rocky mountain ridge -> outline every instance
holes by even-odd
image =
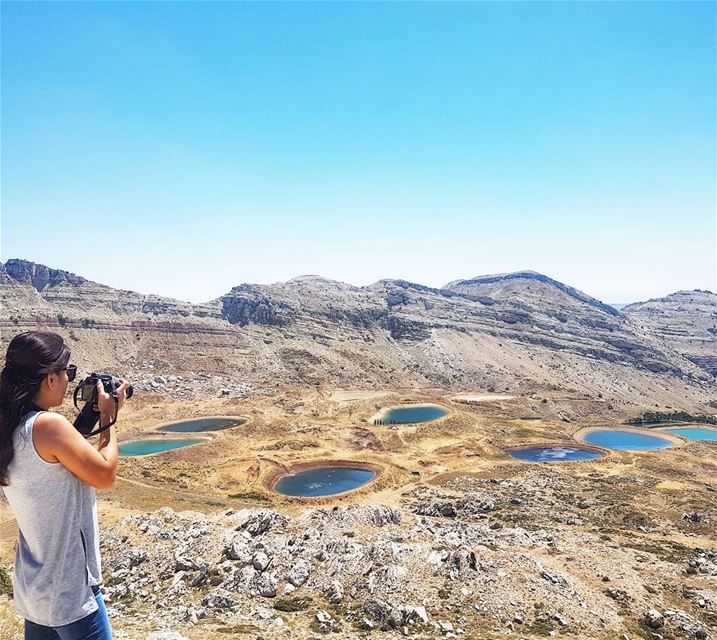
[[[201,304],[113,289],[70,273],[21,260],[9,260],[0,269],[0,325],[3,343],[21,328],[47,326],[65,334],[73,341],[73,349],[89,362],[135,371],[142,361],[174,374],[190,371],[224,375],[262,386],[281,384],[324,384],[371,388],[379,386],[478,388],[529,392],[538,388],[567,388],[594,395],[619,396],[627,402],[655,406],[657,395],[685,408],[714,393],[713,346],[707,339],[685,351],[684,341],[673,342],[653,324],[643,321],[632,304],[624,314],[571,287],[532,271],[452,281],[440,289],[391,278],[361,287],[316,276],[304,276],[272,284],[241,284],[217,299]],[[690,311],[674,316],[688,334],[708,329],[712,317],[693,319]],[[704,292],[705,299],[713,306],[716,295]]]

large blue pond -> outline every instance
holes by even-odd
[[[274,486],[274,490],[281,494],[290,496],[311,497],[330,495],[347,491],[357,488],[367,483],[375,477],[376,471],[345,467],[318,467],[282,477]]]
[[[569,447],[556,447],[527,447],[508,451],[509,455],[520,460],[532,462],[560,462],[592,460],[602,458],[603,454],[585,449]]]
[[[428,422],[444,416],[448,414],[448,410],[438,406],[428,405],[416,405],[396,408],[387,410],[384,414],[380,421],[381,424],[411,424]]]
[[[162,427],[158,430],[164,432],[179,432],[183,433],[190,432],[217,431],[242,425],[246,422],[246,418],[236,418],[210,417],[206,418],[191,419]]]
[[[717,441],[717,430],[704,428],[673,428],[664,430],[672,434],[680,436],[689,440]]]
[[[139,456],[153,454],[194,445],[207,441],[204,439],[193,438],[195,439],[174,439],[170,440],[164,439],[158,439],[140,440],[126,443],[119,445],[119,456],[126,457]]]
[[[629,431],[628,430],[602,430],[590,432],[582,438],[586,443],[615,450],[648,450],[668,448],[672,446],[672,442],[665,438]]]

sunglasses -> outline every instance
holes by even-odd
[[[71,382],[75,379],[77,372],[77,366],[73,364],[69,364],[66,368],[59,370],[62,371],[64,370],[68,372],[67,373],[68,381]]]

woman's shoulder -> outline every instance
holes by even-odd
[[[74,428],[67,418],[58,412],[50,411],[41,411],[37,413],[34,422],[35,429],[57,426],[69,426],[70,428]]]
[[[74,436],[75,432],[74,426],[62,414],[52,411],[43,411],[36,416],[33,427],[34,439],[37,444],[38,441],[55,442],[65,440]]]
[[[57,457],[55,452],[59,444],[63,443],[73,436],[74,427],[63,415],[56,412],[48,411],[43,411],[36,416],[33,427],[33,443],[38,454],[47,462],[57,462]]]
[[[74,429],[74,428],[68,419],[60,413],[53,411],[40,411],[35,417],[33,424],[33,429],[36,433],[45,431],[52,428],[54,430],[58,428],[63,429],[67,428]]]
[[[34,411],[37,415],[38,418],[42,417],[46,418],[50,418],[65,417],[61,413],[51,410],[46,410],[39,408],[41,407],[36,407]]]

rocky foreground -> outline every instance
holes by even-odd
[[[131,515],[103,534],[105,596],[117,638],[179,638],[262,637],[315,638],[324,633],[343,638],[392,637],[536,638],[553,636],[579,638],[709,639],[717,636],[717,551],[703,542],[716,539],[717,507],[709,484],[693,504],[700,510],[680,513],[654,509],[646,495],[657,493],[654,480],[637,476],[590,473],[578,488],[574,479],[555,470],[532,471],[516,479],[459,477],[440,487],[421,487],[407,494],[400,510],[374,504],[308,510],[292,518],[268,509],[231,510],[213,515],[163,508],[147,515]]]

